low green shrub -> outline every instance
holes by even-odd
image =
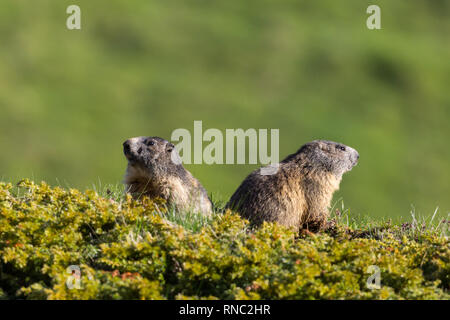
[[[233,212],[218,213],[206,224],[195,230],[187,229],[172,221],[162,201],[134,201],[128,196],[119,201],[98,196],[94,191],[81,192],[73,189],[52,188],[44,183],[37,185],[25,179],[16,186],[0,182],[0,298],[7,299],[260,299],[449,299],[450,275],[450,251],[448,237],[426,232],[413,236],[401,232],[401,225],[378,230],[376,237],[338,225],[331,233],[299,238],[293,233],[276,224],[268,224],[250,233],[247,222]],[[381,273],[381,288],[373,289],[367,288],[368,269],[372,265],[377,266]],[[78,280],[78,267],[81,273]]]

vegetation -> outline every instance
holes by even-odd
[[[248,223],[230,211],[216,213],[211,219],[201,219],[194,214],[176,215],[167,211],[162,201],[151,201],[147,198],[135,202],[129,196],[122,198],[107,188],[103,197],[93,190],[82,192],[75,189],[52,188],[46,183],[37,184],[24,179],[16,186],[0,182],[0,297],[4,299],[250,299],[450,299],[450,249],[448,237],[449,221],[438,221],[428,226],[416,222],[395,226],[388,221],[370,227],[367,223],[356,228],[345,219],[345,211],[335,209],[335,227],[323,234],[300,237],[276,224],[266,224],[258,230],[248,230]],[[381,271],[381,288],[373,289],[367,288],[368,267],[376,265]],[[74,265],[79,267],[81,272],[78,284],[77,275]]]

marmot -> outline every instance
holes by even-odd
[[[194,178],[190,172],[185,169],[181,163],[181,160],[173,144],[159,137],[137,137],[126,140],[123,144],[123,148],[124,154],[128,161],[128,164],[124,181],[128,192],[135,198],[139,197],[143,195],[153,198],[159,197],[166,200],[166,204],[170,207],[174,206],[177,211],[186,212],[186,211],[199,212],[208,215],[212,212],[212,203],[208,196],[206,191],[198,180]]]
[[[295,153],[288,156],[280,163],[277,172],[271,175],[261,175],[259,170],[255,170],[245,179],[232,196],[226,206],[236,211],[251,222],[251,226],[259,226],[263,221],[276,222],[299,231],[305,230],[315,232],[322,230],[327,225],[328,212],[333,193],[339,188],[339,184],[344,173],[351,170],[357,163],[359,156],[358,152],[352,148],[339,143],[323,140],[315,140],[304,145]]]

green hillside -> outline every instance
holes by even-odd
[[[96,184],[116,184],[122,180],[126,164],[121,145],[126,138],[143,135],[156,135],[169,139],[173,130],[180,128],[193,129],[193,120],[202,120],[204,129],[273,128],[280,130],[280,159],[293,152],[306,142],[318,138],[338,141],[356,148],[361,156],[359,165],[345,176],[336,199],[343,198],[351,213],[379,217],[409,217],[412,204],[417,214],[431,215],[439,205],[439,215],[446,217],[450,209],[449,123],[450,115],[450,1],[301,1],[249,0],[206,1],[32,0],[3,0],[0,8],[0,179],[15,182],[24,177],[66,187],[86,188]],[[186,166],[216,198],[226,200],[246,175],[257,165],[202,165]],[[66,7],[71,4],[80,5],[82,12],[82,29],[70,31],[66,29]],[[381,6],[382,30],[368,30],[366,9],[371,3]]]

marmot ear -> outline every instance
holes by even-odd
[[[180,165],[182,164],[182,160],[178,153],[173,144],[170,144],[170,147],[168,144],[168,147],[166,149],[169,154],[170,152],[170,156],[172,161],[175,165]]]
[[[170,153],[171,152],[172,152],[175,147],[172,143],[168,143],[166,147],[166,151]]]

